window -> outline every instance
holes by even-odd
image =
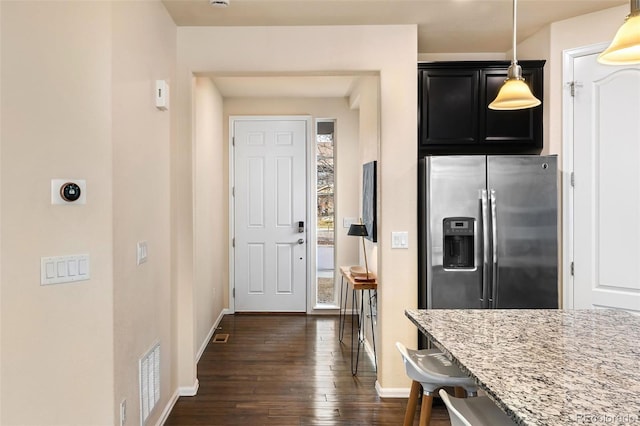
[[[316,189],[317,221],[316,225],[317,233],[317,255],[316,270],[317,305],[336,305],[335,277],[334,254],[335,231],[334,227],[335,215],[334,209],[335,203],[334,191],[335,187],[334,151],[335,143],[334,136],[335,120],[323,120],[317,122],[316,133]]]

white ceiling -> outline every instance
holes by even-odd
[[[178,26],[289,26],[387,24],[418,24],[418,54],[456,53],[507,52],[511,48],[512,17],[512,0],[231,0],[227,8],[211,7],[208,0],[162,0],[166,8]],[[277,90],[279,95],[283,96],[282,88],[297,84],[298,91],[291,88],[285,96],[306,95],[298,90],[318,87],[317,93],[308,96],[333,95],[341,93],[353,84],[353,79],[346,76],[288,76],[277,81],[276,77],[228,76],[213,79],[225,96],[269,96]],[[549,23],[592,12],[626,4],[628,0],[519,0],[518,5],[518,40],[526,39]],[[315,79],[314,84],[307,84],[310,77]],[[267,77],[270,84],[264,84]]]

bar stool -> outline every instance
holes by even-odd
[[[453,397],[449,396],[444,389],[440,389],[439,394],[446,406],[449,413],[452,426],[512,426],[516,424],[489,398],[484,396],[466,399]]]
[[[473,379],[466,375],[441,352],[435,349],[417,350],[407,349],[401,342],[396,342],[396,347],[401,353],[407,374],[412,381],[411,390],[403,425],[412,426],[421,386],[423,393],[419,426],[426,426],[430,423],[433,394],[437,389],[445,386],[458,387],[464,388],[469,396],[477,396],[477,388]]]

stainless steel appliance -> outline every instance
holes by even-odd
[[[421,167],[424,171],[424,214],[422,226],[424,238],[422,242],[423,283],[426,282],[426,291],[419,292],[427,299],[419,301],[421,306],[429,308],[558,308],[557,173],[557,156],[496,156],[429,156],[424,158]]]

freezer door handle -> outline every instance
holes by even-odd
[[[487,190],[483,189],[480,193],[482,225],[482,231],[481,235],[482,241],[482,251],[483,265],[481,279],[481,290],[480,301],[483,308],[488,307],[489,296],[490,264],[490,258],[489,260],[491,245],[490,247],[489,232],[489,203]]]
[[[491,280],[491,294],[489,300],[490,308],[496,308],[498,301],[498,260],[497,227],[497,204],[496,191],[492,188],[490,191],[491,227],[492,255]]]

